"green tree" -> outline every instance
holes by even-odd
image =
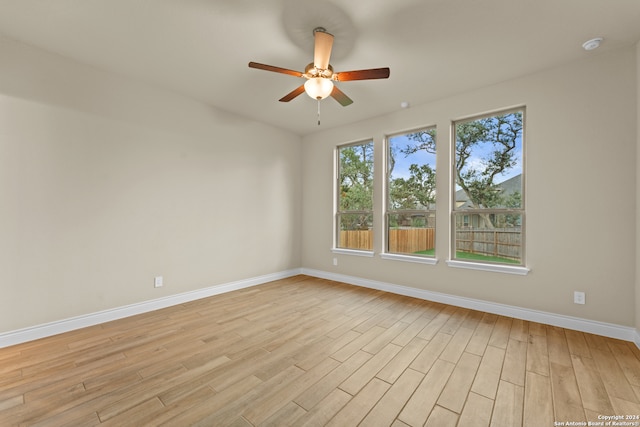
[[[508,205],[518,203],[520,199],[505,200],[496,181],[498,177],[517,165],[517,149],[522,136],[523,123],[521,112],[514,112],[456,124],[455,129],[455,165],[456,183],[464,192],[473,208],[517,207]],[[417,142],[412,151],[425,150],[429,152],[435,152],[435,139],[425,131],[410,134],[409,138]],[[494,225],[490,216],[481,214],[486,225],[492,229]]]
[[[370,221],[369,216],[361,211],[372,211],[373,207],[373,142],[344,147],[339,150],[340,170],[340,187],[339,210],[343,212],[356,211],[360,212],[352,214],[342,214],[341,227],[347,229],[367,228]]]
[[[425,209],[435,202],[436,178],[435,171],[428,165],[410,164],[409,169],[410,176],[407,178],[396,178],[390,181],[390,203],[392,209]]]
[[[390,204],[393,209],[421,209],[428,208],[431,204],[435,203],[436,197],[436,179],[435,170],[426,164],[420,165],[413,163],[409,166],[409,177],[391,179],[389,192],[390,196]],[[406,158],[422,150],[435,155],[436,149],[436,129],[425,129],[408,135],[408,138],[416,142],[416,144],[409,144],[399,150],[393,146],[390,152],[390,177],[395,164],[395,156],[403,154]]]
[[[504,206],[508,208],[514,208],[519,209],[522,205],[522,197],[520,191],[516,191],[504,197]],[[515,227],[520,225],[520,215],[508,214],[505,217],[506,227]]]
[[[455,163],[456,183],[465,193],[474,208],[490,208],[505,204],[496,181],[498,177],[515,166],[517,162],[516,149],[522,135],[522,112],[515,112],[462,123],[456,125],[456,150]],[[479,152],[488,151],[488,154],[481,158],[480,162],[469,163],[470,158],[476,157]],[[485,146],[491,144],[491,150],[481,150]]]
[[[406,156],[410,155],[422,150],[432,154],[436,154],[436,129],[426,129],[407,135],[409,139],[414,141],[418,144],[412,145],[407,145],[405,149],[401,150]]]

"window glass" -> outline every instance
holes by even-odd
[[[374,158],[374,148],[373,141],[365,142],[338,147],[338,177],[337,181],[338,207],[336,215],[337,232],[336,247],[346,249],[373,250],[373,196],[374,174],[373,166]]]
[[[392,136],[387,138],[387,208],[386,216],[387,246],[388,253],[435,257],[435,236],[436,176],[436,128],[426,128]]]
[[[455,184],[453,198],[453,251],[452,258],[466,261],[524,265],[524,188],[523,184],[524,168],[523,147],[524,109],[512,111],[461,121],[454,123],[455,144],[454,169]]]

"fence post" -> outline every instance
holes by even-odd
[[[470,253],[475,253],[474,246],[475,232],[473,228],[471,229],[470,238]]]

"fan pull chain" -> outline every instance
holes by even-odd
[[[318,99],[318,108],[317,110],[318,126],[320,126],[320,99]]]

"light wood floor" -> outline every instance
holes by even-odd
[[[298,276],[0,350],[0,425],[84,426],[105,425],[297,426],[301,425],[364,426],[554,426],[554,422],[598,421],[598,415],[640,416],[640,351],[632,343],[303,276]]]

